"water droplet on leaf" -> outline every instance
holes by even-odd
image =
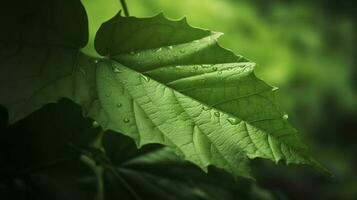
[[[212,69],[213,71],[217,71],[217,67],[213,67]]]
[[[218,112],[216,112],[213,114],[217,117],[221,116],[220,115],[220,113]]]
[[[150,80],[150,78],[146,76],[142,75],[141,74],[141,78],[147,82],[151,81]]]
[[[122,106],[122,104],[121,103],[117,103],[116,106],[117,108],[118,106],[118,108]]]
[[[228,118],[227,120],[230,124],[235,125],[237,125],[240,121],[238,119],[234,118]]]
[[[124,118],[123,121],[125,123],[127,123],[131,121],[127,118]]]
[[[212,109],[210,107],[206,106],[202,106],[202,110],[206,110],[205,111]]]
[[[120,73],[122,71],[118,68],[116,66],[113,71],[116,73]]]
[[[94,128],[98,128],[100,126],[98,122],[97,121],[93,121],[92,126]]]
[[[288,119],[288,115],[286,114],[284,114],[283,117],[283,119]]]

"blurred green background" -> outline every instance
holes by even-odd
[[[295,0],[283,1],[259,0],[128,0],[127,4],[131,15],[138,17],[147,17],[162,12],[170,19],[179,19],[185,16],[191,25],[226,33],[220,38],[220,43],[225,47],[257,63],[257,75],[269,83],[280,88],[280,94],[281,104],[290,115],[289,119],[310,145],[313,152],[324,165],[331,170],[333,177],[325,177],[311,170],[292,167],[277,166],[257,160],[256,174],[259,185],[274,192],[283,199],[357,199],[356,146],[357,136],[357,76],[356,24],[357,6],[351,1],[328,0],[324,1],[307,1]],[[82,0],[86,7],[89,17],[91,42],[96,31],[102,22],[109,19],[121,8],[118,0]],[[95,55],[92,42],[82,51]]]

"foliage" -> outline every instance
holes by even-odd
[[[255,158],[263,158],[278,162],[283,159],[286,163],[307,164],[325,171],[310,155],[306,147],[300,140],[296,131],[287,123],[287,116],[280,108],[275,99],[275,88],[268,85],[254,75],[254,63],[219,46],[217,40],[220,34],[206,30],[190,27],[185,20],[175,21],[168,20],[161,14],[151,18],[122,17],[120,12],[101,26],[96,35],[95,44],[97,52],[103,56],[95,58],[81,52],[80,48],[86,45],[88,38],[87,18],[83,5],[78,1],[54,1],[25,2],[19,11],[13,14],[16,4],[10,5],[1,13],[12,20],[1,17],[5,30],[1,35],[1,66],[0,103],[8,109],[11,125],[26,117],[46,104],[56,102],[61,98],[68,98],[81,106],[84,116],[94,120],[93,127],[100,126],[105,131],[111,130],[129,136],[140,147],[147,144],[155,143],[165,145],[171,149],[159,148],[122,163],[111,162],[123,152],[117,152],[110,159],[102,151],[110,152],[111,145],[105,146],[105,139],[109,136],[100,134],[83,144],[72,144],[72,148],[77,151],[74,155],[90,166],[96,176],[97,198],[103,198],[103,177],[115,177],[121,181],[121,185],[133,198],[140,199],[142,194],[137,194],[130,185],[145,185],[138,193],[176,199],[163,191],[156,193],[157,187],[171,193],[174,187],[178,187],[187,192],[172,195],[179,199],[186,198],[216,199],[222,196],[233,198],[234,193],[228,188],[236,184],[234,180],[222,187],[221,195],[211,192],[210,177],[217,179],[213,172],[195,179],[179,177],[167,186],[166,174],[149,174],[165,171],[160,169],[164,162],[166,169],[184,166],[168,176],[179,173],[181,169],[194,168],[194,174],[200,174],[196,169],[176,156],[200,166],[205,172],[210,165],[223,169],[236,177],[240,176],[251,177],[249,170],[248,161]],[[122,169],[116,165],[144,170],[145,172]],[[192,180],[198,188],[186,185]],[[225,173],[224,180],[229,180],[229,176]],[[103,144],[96,144],[103,138]],[[113,140],[128,140],[113,138]],[[106,176],[109,171],[112,175]]]

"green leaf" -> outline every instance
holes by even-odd
[[[39,0],[35,1],[24,0],[20,1],[8,1],[1,6],[0,17],[2,28],[0,35],[0,103],[8,108],[9,112],[10,122],[12,123],[26,116],[46,103],[58,100],[59,97],[64,97],[61,84],[67,79],[66,85],[78,79],[67,80],[72,75],[77,70],[77,64],[83,60],[87,60],[79,52],[79,48],[86,45],[88,38],[88,32],[87,17],[84,9],[79,0],[65,0],[61,1],[55,0]],[[47,87],[49,87],[55,85],[59,87],[52,87],[52,91],[42,92]],[[80,92],[75,95],[81,96]]]
[[[179,158],[168,148],[158,148],[152,145],[148,145],[138,151],[131,139],[122,135],[111,132],[107,132],[103,139],[105,149],[119,173],[136,194],[144,199],[170,199],[174,200],[179,199],[208,199],[206,200],[221,199],[229,200],[238,199],[259,199],[255,191],[255,183],[244,179],[235,180],[231,175],[221,170],[214,168],[210,168],[210,173],[206,174],[197,167],[190,163]],[[109,199],[132,199],[123,197],[127,192],[118,193],[117,190],[123,186],[109,173],[106,179],[108,188],[108,191],[105,196]]]
[[[109,129],[126,134],[134,139],[138,146],[153,143],[158,143],[171,147],[179,155],[206,170],[207,166],[212,165],[222,168],[235,175],[250,177],[247,160],[257,158],[265,158],[277,162],[284,159],[288,163],[308,164],[321,169],[319,164],[310,156],[305,145],[301,142],[295,129],[291,127],[287,121],[287,115],[281,111],[275,99],[275,88],[268,85],[256,77],[253,72],[255,64],[240,56],[235,55],[217,44],[217,39],[221,34],[191,27],[187,23],[185,19],[178,21],[172,21],[168,20],[160,14],[152,18],[140,19],[133,17],[121,17],[119,12],[114,18],[103,24],[97,34],[95,45],[99,53],[110,58],[99,63],[97,71],[97,87],[100,104],[103,110],[95,118],[105,129]]]
[[[33,4],[25,1],[19,12],[11,13],[16,8],[16,4],[4,7],[2,20],[6,31],[1,33],[0,70],[0,103],[8,108],[11,123],[19,120],[45,104],[56,101],[60,98],[69,98],[81,106],[85,116],[91,117],[105,129],[110,129],[127,135],[134,139],[138,146],[153,143],[163,144],[173,149],[176,154],[206,170],[210,164],[226,170],[235,175],[250,177],[248,163],[249,159],[264,158],[275,161],[284,160],[288,163],[301,163],[321,167],[308,153],[306,147],[301,143],[295,130],[291,128],[275,100],[274,88],[257,79],[253,72],[255,64],[220,47],[217,43],[220,33],[190,27],[185,20],[171,21],[160,15],[152,18],[142,19],[117,15],[102,26],[97,35],[95,44],[99,53],[110,58],[102,59],[99,64],[93,59],[79,52],[79,48],[86,44],[88,35],[85,11],[79,1],[39,1]],[[56,9],[68,11],[65,16]],[[66,24],[62,23],[62,18],[69,19]],[[12,16],[8,22],[5,16]]]
[[[80,153],[73,146],[84,148],[97,137],[99,130],[96,130],[91,127],[92,120],[87,118],[83,118],[81,108],[69,100],[62,100],[55,104],[48,104],[39,110],[34,112],[27,117],[9,126],[0,132],[0,199],[10,199],[17,200],[25,198],[28,199],[62,199],[68,200],[74,197],[79,200],[84,199],[92,199],[96,192],[96,180],[93,172],[79,159]]]

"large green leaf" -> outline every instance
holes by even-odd
[[[297,163],[308,164],[319,167],[318,163],[309,155],[306,148],[298,138],[296,131],[289,125],[284,114],[276,103],[273,88],[255,77],[253,70],[255,64],[220,47],[217,43],[218,33],[190,27],[185,20],[177,21],[166,20],[162,15],[145,19],[116,16],[101,27],[96,38],[96,47],[99,53],[110,58],[101,59],[99,64],[93,59],[79,52],[79,48],[85,45],[87,38],[86,16],[83,8],[79,1],[39,1],[32,4],[24,0],[24,9],[17,13],[10,15],[16,6],[4,7],[5,16],[13,16],[8,22],[1,17],[6,28],[1,34],[0,97],[0,103],[8,108],[10,115],[10,122],[15,122],[43,105],[63,97],[69,98],[81,106],[85,116],[93,118],[105,129],[110,129],[130,136],[140,146],[151,143],[159,143],[170,147],[179,155],[206,170],[210,164],[226,170],[235,175],[250,177],[248,163],[249,159],[264,158],[275,161],[284,160],[288,163]],[[63,18],[70,19],[66,25],[61,22]],[[57,10],[68,10],[65,16]]]
[[[255,64],[219,46],[216,40],[221,34],[191,27],[187,23],[185,19],[178,21],[171,21],[160,15],[152,18],[140,19],[133,17],[122,17],[118,15],[103,24],[97,34],[95,45],[99,53],[110,58],[100,62],[97,71],[97,90],[102,110],[95,118],[105,129],[109,129],[123,133],[133,138],[139,146],[151,143],[159,143],[171,147],[177,154],[201,167],[204,171],[208,165],[214,165],[237,175],[249,176],[249,171],[246,164],[249,159],[258,158],[265,158],[275,161],[284,160],[288,163],[298,163],[307,164],[317,167],[321,167],[309,154],[304,144],[299,140],[297,132],[289,125],[286,114],[281,111],[275,99],[275,88],[268,85],[256,77],[253,72]]]

